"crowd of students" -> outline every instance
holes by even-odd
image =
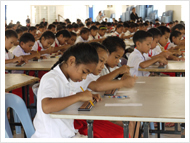
[[[49,72],[43,75],[40,81],[37,94],[37,112],[33,122],[36,131],[32,137],[51,138],[56,138],[63,137],[67,138],[78,137],[86,137],[87,133],[87,126],[85,120],[57,119],[52,119],[49,115],[49,113],[60,111],[79,101],[88,101],[94,98],[101,103],[101,97],[97,94],[92,94],[91,91],[106,91],[118,88],[125,87],[129,88],[133,87],[138,76],[151,76],[150,72],[138,71],[139,68],[145,68],[157,62],[161,65],[166,65],[168,60],[185,60],[184,56],[181,50],[185,50],[185,25],[176,23],[177,21],[167,24],[158,22],[158,20],[154,23],[147,21],[138,21],[135,23],[131,21],[127,21],[101,22],[94,22],[89,18],[83,23],[78,18],[76,23],[71,23],[69,19],[64,22],[53,22],[51,25],[46,22],[29,27],[14,25],[6,27],[5,36],[5,63],[12,63],[24,61],[27,63],[29,59],[37,58],[41,58],[45,59],[50,57],[50,54],[55,53],[61,56]],[[94,137],[123,137],[123,133],[122,122],[98,121],[94,121]],[[127,65],[117,67],[122,57],[126,58],[125,53],[126,47],[125,43],[126,39],[132,39],[134,43],[134,51],[128,57]],[[119,75],[121,76],[121,80],[112,80]],[[81,92],[80,85],[85,91]]]

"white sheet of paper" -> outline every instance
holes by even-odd
[[[138,91],[116,91],[117,94],[126,93],[124,94],[131,93],[136,93]]]
[[[123,106],[142,106],[142,103],[124,103],[126,104],[120,103],[113,103],[109,104],[111,103],[106,103],[105,106],[114,106],[118,107]]]
[[[138,83],[147,83],[144,81],[138,81],[140,82],[135,82]]]

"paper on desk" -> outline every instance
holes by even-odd
[[[136,91],[131,90],[133,91],[116,91],[117,94],[126,93],[124,94],[131,93],[136,93],[138,91],[134,90]]]
[[[140,82],[135,82],[138,83],[147,83],[144,81],[138,81]]]
[[[120,103],[113,103],[109,104],[111,103],[106,103],[105,106],[118,106],[116,107],[125,106],[142,106],[142,103],[124,103],[126,104]]]

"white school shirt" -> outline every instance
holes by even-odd
[[[121,37],[121,33],[120,35],[116,30],[113,34],[112,32],[112,36],[116,36]]]
[[[39,30],[38,31],[37,29],[36,34],[37,34],[41,33],[39,34],[43,33]]]
[[[58,40],[57,39],[56,37],[55,40],[53,44],[50,46],[55,47],[59,47],[60,45]]]
[[[95,39],[102,39],[103,37],[99,35],[101,34],[97,33],[97,36],[96,34]]]
[[[172,47],[176,47],[178,45],[176,45],[172,42],[168,45],[167,49],[170,49]]]
[[[86,79],[85,79],[80,82],[76,82],[70,81],[71,85],[71,89],[70,87],[71,91],[71,94],[75,94],[79,92],[83,92],[82,91],[80,87],[81,86],[84,90],[88,90],[87,89],[91,91],[92,90],[88,89],[88,85],[93,81],[95,81],[101,76],[99,75],[90,74],[88,75],[87,75]]]
[[[131,35],[131,33],[128,29],[126,33],[125,31],[125,36],[127,36]]]
[[[150,49],[148,53],[143,53],[143,55],[145,58],[145,59],[149,60],[147,59],[152,59],[150,57],[160,54],[162,52],[159,46],[157,45],[154,49]]]
[[[84,40],[81,36],[78,36],[76,41],[75,44],[79,43],[80,42],[88,42],[88,40]]]
[[[104,64],[104,67],[99,75],[102,76],[103,76],[110,73],[111,72],[119,68],[120,67],[116,66],[113,68],[109,68],[109,71],[108,69]]]
[[[25,53],[25,52],[20,46],[19,44],[13,51],[12,54],[16,56],[17,57],[24,55],[30,55],[30,53]]]
[[[37,40],[37,42],[36,40],[32,48],[32,51],[37,51],[38,49],[38,44],[41,48],[41,51],[47,50],[45,49],[44,49],[40,41],[41,40]],[[51,54],[44,54],[41,56],[49,56]]]
[[[58,65],[54,68],[54,69],[45,74],[41,79],[39,88],[37,94],[37,113],[34,119],[33,123],[35,128],[35,132],[32,136],[32,138],[69,138],[74,137],[77,132],[74,127],[74,119],[55,119],[51,118],[49,114],[45,114],[42,109],[42,105],[41,103],[44,98],[58,98],[70,96],[70,83],[65,76]]]
[[[6,51],[6,49],[5,49],[5,60],[12,59],[14,58],[14,55],[10,52],[8,50]],[[7,52],[8,51],[8,52]]]
[[[138,68],[140,68],[139,65],[140,63],[146,61],[144,60],[148,60],[142,55],[140,51],[135,48],[134,50],[129,56],[127,64],[129,67],[133,67],[135,68],[130,68],[130,72],[131,76],[135,76],[133,75],[140,76],[149,76],[150,73],[146,71],[138,71]]]
[[[96,38],[91,35],[89,35],[88,41],[93,40]]]

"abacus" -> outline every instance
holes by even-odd
[[[90,111],[91,110],[93,106],[92,105],[89,101],[86,101],[86,103],[85,101],[79,109],[78,107],[78,111]],[[96,102],[95,98],[94,100],[93,98],[93,104],[97,103]]]

